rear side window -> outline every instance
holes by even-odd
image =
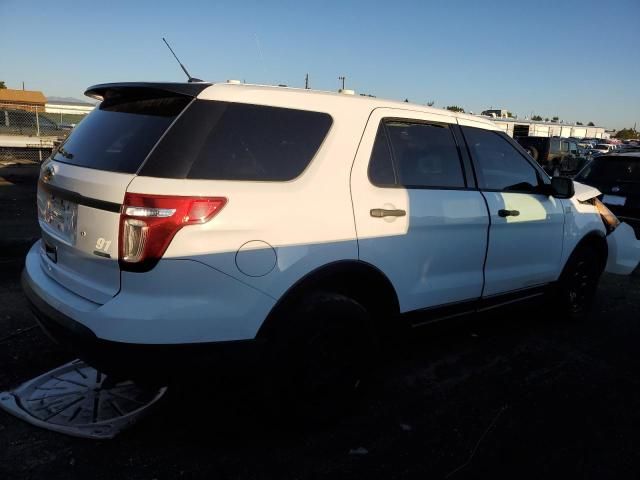
[[[539,183],[537,173],[533,166],[527,161],[523,155],[497,132],[470,127],[463,126],[462,129],[471,153],[476,165],[476,171],[481,188],[486,190],[531,192],[535,190]]]
[[[371,183],[377,186],[397,186],[397,180],[390,148],[386,133],[384,124],[380,123],[376,137],[368,169],[368,173]]]
[[[135,173],[150,151],[180,112],[187,106],[191,99],[184,96],[167,96],[162,92],[147,91],[105,100],[76,126],[69,137],[53,156],[55,160],[74,165],[108,171],[126,173]]]
[[[374,185],[381,186],[399,185],[408,188],[465,188],[465,183],[461,163],[456,143],[452,133],[447,125],[420,123],[396,120],[386,120],[380,125],[369,166],[369,178]]]
[[[196,100],[185,112],[168,133],[139,174],[154,177],[223,180],[286,181],[298,177],[312,160],[328,132],[332,122],[331,116],[324,113],[257,105],[201,100]]]

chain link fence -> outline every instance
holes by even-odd
[[[47,112],[43,105],[28,105],[6,104],[0,103],[0,163],[5,165],[14,163],[41,162],[50,156],[52,152],[68,135],[73,127],[87,115],[71,111],[66,113],[63,109],[59,109],[55,112]]]

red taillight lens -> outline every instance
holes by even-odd
[[[147,271],[154,267],[166,250],[178,230],[187,225],[205,223],[215,216],[227,203],[227,199],[222,197],[195,197],[167,196],[126,193],[120,217],[119,248],[119,260],[121,269],[131,271]]]

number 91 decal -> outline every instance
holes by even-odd
[[[112,257],[108,253],[110,246],[112,242],[111,240],[107,240],[101,237],[97,239],[95,246],[94,254],[100,256],[108,258]]]

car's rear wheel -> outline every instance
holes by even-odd
[[[267,371],[264,376],[266,390],[270,405],[280,417],[306,423],[322,422],[337,416],[354,403],[370,368],[374,344],[370,315],[362,305],[353,299],[338,293],[318,292],[304,297],[287,310],[268,342],[266,367]]]
[[[561,312],[575,319],[584,317],[589,311],[594,299],[600,277],[603,271],[603,263],[600,252],[592,245],[587,244],[579,247],[575,250],[568,261],[562,274],[556,300]]]
[[[537,149],[538,148],[532,147],[534,146],[530,146],[526,148],[526,150],[533,159],[537,161],[539,157],[539,153]]]

